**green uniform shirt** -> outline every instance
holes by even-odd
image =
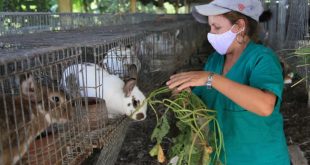
[[[281,113],[279,112],[283,87],[283,79],[281,66],[277,57],[271,50],[261,45],[256,44],[251,41],[241,55],[237,61],[225,76],[227,78],[236,82],[274,93],[277,97],[277,102],[273,112],[270,116],[264,117],[253,113],[241,107],[225,96],[214,89],[208,89],[204,86],[196,87],[193,90],[206,104],[208,108],[217,110],[217,117],[224,136],[225,154],[222,154],[222,161],[225,162],[225,156],[227,165],[290,165],[288,150],[283,129],[283,119]],[[209,57],[204,69],[206,71],[211,71],[221,75],[223,69],[225,57],[215,52]]]

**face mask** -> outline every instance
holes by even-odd
[[[231,29],[224,33],[220,34],[216,34],[208,33],[208,41],[210,42],[213,47],[219,54],[224,55],[226,54],[228,49],[238,34],[244,30],[244,29],[237,33],[233,33],[231,30],[234,26],[234,24],[231,28]]]

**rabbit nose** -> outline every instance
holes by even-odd
[[[143,120],[144,118],[144,114],[142,113],[138,113],[136,116],[136,120]]]

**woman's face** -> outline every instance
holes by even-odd
[[[217,34],[221,34],[226,32],[231,29],[232,32],[235,33],[236,33],[242,29],[237,29],[240,27],[236,26],[235,25],[232,29],[232,25],[233,26],[229,20],[222,15],[216,15],[214,16],[208,16],[208,22],[211,28],[211,29],[210,33]],[[237,42],[234,41],[230,46],[227,51],[227,54],[230,54],[235,48],[239,46]]]
[[[208,22],[211,28],[211,29],[210,33],[217,34],[221,34],[225,32],[226,32],[231,29],[232,25],[229,20],[222,15],[217,15],[213,16],[208,16]],[[234,29],[233,30],[234,32]]]

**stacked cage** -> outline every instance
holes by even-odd
[[[194,22],[190,16],[178,16],[130,15],[117,16],[124,20],[117,23],[108,25],[87,27],[87,21],[97,19],[104,20],[104,16],[98,15],[84,15],[79,22],[76,14],[68,14],[61,19],[69,24],[61,24],[61,20],[55,22],[54,15],[27,13],[26,17],[20,13],[5,13],[2,17],[1,25],[5,30],[1,31],[0,42],[0,72],[1,108],[0,112],[1,122],[0,163],[5,164],[79,164],[92,153],[94,148],[102,150],[97,164],[113,164],[116,160],[131,120],[145,120],[146,114],[145,93],[162,85],[169,77],[173,73],[189,61],[190,56],[200,44],[206,33],[205,27]],[[74,22],[78,22],[84,28],[77,28]],[[20,24],[32,20],[34,24]],[[40,25],[40,17],[46,18]]]
[[[34,13],[28,12],[0,12],[0,35],[16,34],[33,33],[47,31],[71,30],[85,27],[104,26],[119,25],[126,24],[139,23],[145,21],[150,21],[155,19],[156,15],[152,14],[138,14],[140,13],[132,14],[98,14],[76,13],[75,14],[69,13],[50,13],[38,12]]]
[[[3,165],[10,164],[60,164],[77,161],[75,157],[85,156],[86,151],[89,150],[88,141],[84,138],[87,128],[87,122],[86,118],[80,115],[82,106],[78,106],[80,101],[78,99],[66,97],[64,92],[56,82],[60,80],[57,72],[64,68],[67,63],[77,63],[77,56],[81,55],[81,48],[71,47],[39,54],[14,56],[15,48],[11,48],[2,49],[1,64],[1,79],[0,83],[1,89],[1,147],[1,160]]]
[[[150,22],[145,25],[147,30],[147,36],[143,39],[139,45],[139,54],[142,54],[142,58],[143,62],[148,64],[142,69],[143,73],[141,76],[143,81],[142,86],[148,91],[160,86],[164,85],[171,75],[177,72],[182,70],[182,67],[188,64],[191,56],[195,54],[198,48],[202,46],[202,41],[206,38],[207,28],[200,24],[195,23],[190,17],[183,17],[180,16],[176,17],[158,17],[155,22]],[[178,19],[183,21],[177,21]],[[161,26],[164,24],[165,22],[165,26]]]

